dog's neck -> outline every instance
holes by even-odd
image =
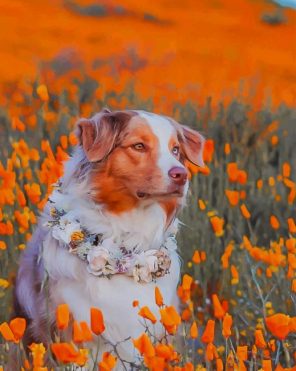
[[[72,219],[76,219],[91,233],[98,234],[102,234],[104,238],[112,238],[115,242],[122,243],[127,248],[132,248],[137,245],[141,250],[154,249],[158,249],[170,234],[176,234],[179,220],[175,219],[167,228],[166,223],[166,216],[162,207],[156,202],[150,205],[136,208],[128,212],[125,212],[118,215],[113,214],[104,210],[104,205],[99,205],[93,202],[85,193],[85,184],[79,183],[72,181],[66,185],[64,184],[56,189],[51,196],[48,207],[53,206],[70,214]]]

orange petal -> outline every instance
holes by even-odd
[[[155,303],[160,307],[164,305],[163,300],[163,298],[160,290],[156,285],[155,290]]]
[[[215,325],[215,321],[213,320],[208,320],[206,327],[202,336],[201,339],[204,343],[212,343],[214,339]]]
[[[23,318],[17,317],[10,321],[10,325],[9,323],[10,328],[12,331],[16,340],[18,341],[23,337],[26,327],[26,320]]]
[[[0,332],[6,341],[15,341],[15,338],[13,333],[8,324],[8,323],[5,322],[0,325]]]
[[[150,320],[154,325],[157,321],[157,320],[153,313],[150,310],[147,306],[143,306],[145,307],[142,307],[138,313],[138,315],[139,315],[144,318]]]
[[[104,320],[102,312],[97,308],[91,308],[91,330],[92,330],[94,334],[99,335],[105,330]]]
[[[191,326],[190,329],[190,334],[191,338],[195,339],[196,338],[198,337],[198,328],[196,322],[194,321]]]
[[[67,328],[68,327],[70,314],[68,305],[66,304],[61,304],[57,307],[56,314],[56,320],[58,329],[63,330]]]

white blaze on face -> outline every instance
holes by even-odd
[[[164,117],[155,114],[142,111],[138,111],[140,117],[144,118],[157,138],[159,142],[159,151],[158,166],[161,170],[163,174],[166,185],[169,185],[171,180],[168,174],[170,170],[174,167],[184,167],[174,156],[171,151],[169,147],[170,140],[174,134],[175,129],[168,119]]]

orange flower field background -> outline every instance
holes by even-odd
[[[102,1],[82,0],[77,1],[63,0],[45,1],[31,0],[27,2],[19,0],[7,1],[3,0],[1,4],[0,22],[1,26],[0,35],[0,82],[6,82],[25,77],[34,77],[38,63],[58,58],[67,57],[75,68],[84,62],[87,69],[109,89],[114,88],[120,91],[125,83],[133,77],[138,92],[146,98],[153,98],[157,104],[172,100],[203,99],[209,96],[219,99],[229,99],[239,94],[260,104],[265,99],[276,105],[283,101],[289,104],[295,103],[296,91],[296,81],[293,61],[296,56],[296,12],[286,8],[284,12],[284,23],[263,22],[265,18],[276,17],[277,7],[270,2],[263,0],[237,0],[163,1],[106,0]]]

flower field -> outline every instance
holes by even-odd
[[[160,313],[158,318],[140,303],[134,303],[143,319],[143,337],[133,340],[144,368],[182,370],[203,369],[254,370],[295,369],[296,291],[296,216],[295,207],[296,189],[294,169],[296,160],[295,111],[283,105],[274,110],[262,109],[256,111],[239,101],[215,106],[208,100],[202,105],[193,102],[183,105],[176,103],[170,113],[178,120],[200,130],[207,138],[204,152],[205,168],[190,168],[192,184],[187,206],[181,216],[183,225],[178,239],[183,262],[183,277],[177,292],[183,307],[179,315],[174,307],[164,306],[159,290],[156,295]],[[20,85],[12,96],[7,95],[7,105],[2,107],[1,166],[1,220],[0,224],[1,242],[1,332],[3,337],[0,362],[5,366],[11,348],[18,348],[18,362],[22,362],[24,369],[42,370],[42,358],[54,354],[61,370],[71,363],[81,365],[86,361],[87,343],[94,335],[103,333],[103,315],[95,307],[91,330],[86,324],[70,323],[73,328],[73,343],[63,343],[63,328],[67,327],[69,313],[58,315],[58,323],[66,320],[66,325],[61,324],[50,350],[46,350],[42,344],[31,345],[31,356],[26,358],[21,340],[26,325],[21,318],[8,323],[11,310],[11,296],[18,258],[32,232],[39,212],[43,207],[52,189],[52,185],[63,173],[63,164],[77,140],[71,131],[80,112],[85,116],[106,106],[116,109],[126,106],[154,110],[151,102],[140,100],[139,95],[129,86],[119,94],[111,91],[102,93],[99,82],[84,74],[63,76],[68,79],[63,91],[55,91],[55,85],[36,82]],[[161,343],[149,335],[145,321],[160,321],[171,336],[163,339]],[[116,361],[116,347],[113,354],[106,354],[99,366],[100,370],[109,370]]]
[[[171,9],[145,1],[146,12],[133,1],[123,1],[121,9],[113,1],[93,8],[89,1],[67,2],[65,7],[58,0],[52,5],[33,0],[29,9],[20,2],[8,2],[0,18],[7,27],[0,30],[1,50],[0,99],[0,370],[73,370],[82,368],[107,371],[117,367],[121,370],[183,371],[202,370],[296,370],[296,150],[295,67],[292,62],[295,53],[296,15],[290,10],[286,12],[287,22],[278,26],[272,26],[256,21],[273,10],[262,1],[255,2],[241,0],[220,2],[202,1],[191,19],[190,5],[181,9],[177,4]],[[27,325],[23,318],[11,319],[13,290],[19,257],[34,229],[38,217],[52,190],[52,186],[63,173],[63,164],[76,144],[73,128],[79,117],[87,117],[107,106],[112,109],[136,108],[166,114],[180,122],[198,130],[206,137],[204,153],[205,168],[189,167],[191,185],[186,206],[179,216],[183,224],[178,235],[179,252],[182,258],[182,275],[177,292],[181,303],[180,310],[163,302],[162,293],[156,287],[155,300],[160,312],[154,313],[136,300],[130,306],[138,308],[139,319],[143,324],[143,333],[138,339],[128,339],[134,344],[137,361],[133,364],[121,359],[114,343],[113,350],[92,366],[87,361],[95,356],[88,346],[91,340],[105,335],[104,315],[99,308],[91,308],[90,324],[74,322],[66,305],[58,306],[56,314],[58,329],[48,348],[41,344],[30,344],[27,353],[22,339]],[[65,49],[71,44],[73,24],[78,30],[80,50],[66,49],[55,59],[60,40]],[[162,323],[165,335],[161,340],[154,337],[146,324]],[[35,52],[42,61],[37,72],[30,61]],[[125,30],[110,36],[115,23]],[[184,30],[196,40],[196,44],[180,33]],[[11,14],[18,14],[24,21],[11,20]],[[53,10],[62,17],[45,17]],[[39,34],[33,32],[31,28],[35,20]],[[72,342],[66,342],[66,332],[72,334]],[[20,38],[21,31],[30,34],[30,38]],[[94,40],[99,44],[99,51],[93,52]],[[20,32],[10,32],[10,27],[21,27]],[[208,14],[210,24],[203,21],[203,14]],[[97,28],[96,17],[100,17],[101,28]],[[9,367],[12,353],[16,359]],[[57,41],[52,35],[64,35]],[[248,40],[257,38],[250,46]]]

